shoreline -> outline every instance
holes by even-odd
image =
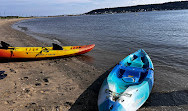
[[[79,61],[77,57],[67,57],[69,58],[51,59],[43,60],[29,61],[5,62],[0,64],[1,69],[8,76],[0,80],[0,96],[2,97],[0,101],[0,109],[6,111],[13,110],[17,111],[36,110],[53,110],[68,111],[78,98],[94,81],[96,79],[103,73],[94,67],[83,62]],[[16,30],[11,27],[12,24],[23,19],[7,19],[0,21],[0,34],[1,40],[6,42],[14,46],[46,46],[46,44],[39,41],[23,32]],[[81,106],[85,104],[80,103]],[[94,105],[93,107],[98,107]]]

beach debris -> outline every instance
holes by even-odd
[[[11,72],[17,73],[16,72],[14,69],[10,69],[10,73]]]
[[[71,102],[66,102],[63,104],[67,107],[69,107],[73,105],[73,103]]]
[[[36,83],[35,86],[41,86],[41,83]]]
[[[40,91],[41,93],[45,93],[45,91]]]
[[[3,73],[5,73],[5,71],[0,71],[0,79],[3,79],[8,75]]]
[[[28,88],[24,89],[25,94],[26,93],[29,93],[31,91],[29,90],[31,89]]]
[[[44,78],[43,81],[45,82],[49,82],[48,78]]]
[[[29,108],[34,108],[38,105],[37,104],[33,102],[28,104],[24,107]]]
[[[28,80],[29,77],[25,76],[27,77],[20,78],[20,80]]]
[[[10,104],[11,105],[15,103],[13,100],[9,100],[5,102],[7,103],[5,104]]]
[[[25,77],[23,78],[28,80],[29,77]]]

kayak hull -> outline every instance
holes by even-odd
[[[141,107],[145,102],[148,98],[153,86],[154,80],[154,76],[153,65],[150,58],[149,57],[143,50],[140,50],[130,55],[124,59],[117,65],[115,66],[108,76],[104,81],[99,92],[98,101],[98,107],[99,111],[109,111],[107,110],[114,111],[135,111]],[[134,54],[139,55],[140,53],[144,53],[145,59],[147,59],[147,69],[145,68],[141,68],[138,64],[132,63],[135,66],[127,66],[126,64],[130,57],[134,55]],[[139,76],[139,80],[138,81],[136,77],[134,80],[136,81],[132,82],[131,81],[127,82],[123,81],[122,77],[126,75],[125,74],[129,73],[128,78],[135,78],[131,76],[136,76],[137,72],[143,75]],[[119,75],[120,69],[123,70],[125,70],[124,75]],[[131,74],[135,73],[135,75],[131,75]]]
[[[17,58],[15,59],[23,58],[27,59],[38,58],[49,58],[56,57],[71,56],[84,54],[92,50],[95,46],[93,43],[92,45],[78,46],[67,46],[63,47],[62,46],[63,50],[53,50],[53,48],[51,47],[10,47],[7,49],[0,49],[0,58],[3,59],[12,59]]]

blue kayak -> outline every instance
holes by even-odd
[[[136,52],[132,54],[131,54],[125,58],[115,66],[108,76],[104,81],[101,87],[98,98],[98,107],[99,111],[134,111],[140,108],[145,102],[148,98],[153,86],[154,80],[154,68],[151,59],[143,49],[141,49]]]

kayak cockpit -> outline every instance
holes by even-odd
[[[139,84],[147,75],[148,71],[146,69],[133,67],[128,67],[122,66],[118,69],[120,70],[117,72],[117,77],[122,80],[125,84],[123,84],[127,86],[132,85]]]
[[[147,55],[144,50],[140,50],[130,55],[120,62],[121,65],[124,66],[128,66],[132,67],[141,68],[148,69],[149,67],[149,61]]]

